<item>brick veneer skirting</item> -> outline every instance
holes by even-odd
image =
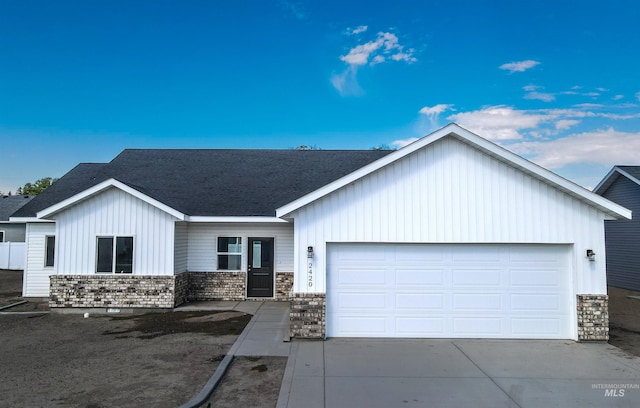
[[[309,338],[324,339],[326,331],[326,295],[323,293],[291,293],[290,318],[290,330],[292,338]]]
[[[105,275],[51,275],[50,280],[50,287],[49,306],[53,308],[64,307],[107,308],[111,307],[136,308],[171,308],[176,305],[175,288],[176,280],[174,276]]]
[[[193,300],[244,300],[246,292],[246,272],[185,272],[175,276],[105,275],[51,275],[50,280],[50,290],[49,303],[51,308],[70,307],[94,308],[172,308]],[[275,300],[288,301],[293,283],[293,272],[276,273],[276,293]]]
[[[581,294],[577,294],[577,313],[578,335],[578,341],[607,341],[609,338],[608,295]]]
[[[246,291],[246,273],[242,272],[188,272],[189,278],[189,291],[188,300],[244,300]]]
[[[281,301],[288,301],[290,297],[293,285],[293,272],[276,272],[275,292],[275,296],[276,300]]]

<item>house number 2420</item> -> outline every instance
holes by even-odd
[[[307,265],[307,280],[308,286],[309,288],[313,287],[313,264],[310,260]]]

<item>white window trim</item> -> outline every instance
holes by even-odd
[[[216,237],[216,270],[222,271],[226,271],[235,272],[243,271],[244,248],[245,242],[245,237],[241,236],[234,236],[230,234],[228,235],[221,235]],[[240,240],[240,248],[239,252],[219,252],[218,250],[219,238],[235,238]],[[224,269],[220,268],[218,259],[220,255],[240,255],[240,267],[237,269]]]
[[[95,247],[95,262],[94,273],[98,275],[134,275],[135,273],[134,267],[135,263],[135,243],[136,239],[133,234],[104,234],[96,236]],[[133,242],[132,247],[132,269],[131,273],[116,273],[115,271],[117,251],[116,252],[117,238],[132,238]],[[111,272],[98,272],[98,242],[100,238],[109,238],[113,239],[112,254],[112,259]]]
[[[45,269],[46,268],[51,269],[55,267],[56,257],[56,236],[54,235],[45,235],[45,243],[44,248],[45,246],[44,256],[44,260],[43,264]],[[53,264],[51,265],[47,265],[48,242],[49,238],[54,238],[54,247],[53,260]]]

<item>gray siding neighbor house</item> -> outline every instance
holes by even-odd
[[[25,242],[25,222],[21,222],[9,221],[9,217],[30,201],[35,196],[28,196],[16,195],[14,196],[0,196],[0,242]]]
[[[640,166],[615,166],[605,177],[593,191],[598,194],[631,210],[634,215],[631,220],[605,220],[606,267],[608,284],[612,286],[635,291],[640,291],[640,217],[634,216],[640,213]]]

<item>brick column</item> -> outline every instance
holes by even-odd
[[[290,322],[291,338],[297,338],[324,339],[326,334],[326,295],[323,293],[292,293],[290,311]]]
[[[609,335],[608,296],[599,294],[577,294],[577,313],[578,335],[578,341],[608,341]]]

